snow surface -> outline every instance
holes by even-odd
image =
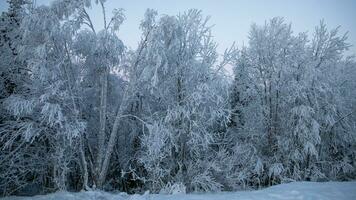
[[[177,194],[173,195],[151,194],[146,193],[143,195],[128,195],[125,193],[116,193],[116,194],[99,191],[92,191],[75,193],[65,192],[58,192],[46,195],[40,195],[32,197],[5,197],[0,200],[356,200],[356,182],[326,182],[322,183],[308,182],[295,182],[293,183],[283,184],[256,191],[223,192],[219,193],[191,194]]]

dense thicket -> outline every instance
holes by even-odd
[[[0,195],[19,194],[35,194],[61,190],[90,190],[94,189],[117,190],[129,192],[148,190],[155,192],[170,193],[174,190],[199,191],[235,190],[248,187],[257,188],[283,182],[305,180],[317,181],[332,180],[350,180],[356,178],[356,64],[353,58],[344,56],[349,47],[346,34],[340,35],[338,28],[328,30],[323,20],[316,28],[313,36],[309,37],[307,33],[292,33],[292,25],[277,17],[267,21],[264,25],[253,24],[250,31],[248,45],[239,49],[233,45],[220,57],[217,52],[208,21],[199,10],[189,10],[176,16],[159,16],[155,10],[147,10],[140,25],[142,36],[137,49],[129,51],[118,37],[118,31],[125,18],[122,9],[115,9],[109,13],[103,0],[97,0],[93,3],[89,0],[56,0],[49,5],[35,7],[26,0],[9,0],[9,9],[1,15],[0,28]],[[101,6],[103,14],[103,30],[96,30],[87,11],[92,6]],[[233,67],[233,81],[225,70],[227,66]]]

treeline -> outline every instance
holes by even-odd
[[[329,30],[323,21],[316,27],[312,38],[306,33],[293,33],[291,25],[280,18],[274,18],[261,25],[251,25],[248,45],[239,49],[232,45],[222,56],[218,56],[208,20],[197,10],[190,10],[175,16],[163,15],[159,17],[156,11],[148,9],[140,25],[142,37],[136,50],[127,49],[117,34],[125,18],[123,9],[107,10],[104,0],[98,0],[93,3],[89,0],[56,0],[48,6],[35,6],[25,0],[9,0],[9,9],[1,14],[0,27],[0,188],[1,195],[18,194],[36,194],[64,190],[73,191],[99,189],[135,192],[146,190],[169,193],[173,190],[200,191],[216,191],[263,187],[284,182],[301,181],[351,180],[356,178],[356,65],[354,59],[345,55],[350,46],[347,42],[347,34],[341,35],[338,28]],[[102,30],[96,30],[87,11],[92,6],[102,7],[104,26]],[[234,79],[229,78],[225,67],[234,67]]]

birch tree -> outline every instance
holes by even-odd
[[[206,152],[209,152],[210,146],[214,141],[214,133],[210,130],[216,119],[222,119],[222,123],[226,122],[226,113],[223,106],[223,99],[216,91],[224,85],[219,82],[219,76],[213,68],[217,58],[215,43],[211,40],[210,29],[207,25],[207,20],[202,17],[200,11],[190,10],[186,13],[176,16],[165,16],[159,19],[154,25],[154,31],[148,41],[143,64],[147,63],[149,67],[144,69],[142,79],[147,85],[144,89],[151,92],[150,97],[161,105],[151,107],[151,114],[148,118],[151,124],[147,127],[148,131],[143,137],[142,143],[143,147],[142,156],[138,159],[144,166],[148,173],[147,177],[152,189],[157,190],[163,188],[166,184],[181,183],[189,190],[219,190],[221,185],[214,180],[212,173],[213,164],[203,164],[213,162]]]

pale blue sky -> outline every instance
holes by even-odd
[[[247,37],[251,23],[263,24],[264,21],[276,16],[284,17],[287,22],[292,22],[292,26],[295,33],[304,31],[308,31],[310,34],[314,31],[314,27],[319,23],[320,19],[325,19],[329,28],[335,27],[341,25],[341,32],[349,31],[349,41],[352,45],[356,45],[356,0],[271,0],[267,1],[257,0],[107,0],[106,7],[109,14],[113,8],[124,8],[127,19],[122,26],[119,35],[126,45],[130,47],[135,48],[140,37],[139,24],[142,19],[146,8],[152,8],[157,10],[161,14],[166,14],[173,15],[191,8],[196,8],[202,10],[205,16],[211,16],[210,24],[214,26],[212,31],[215,39],[219,44],[218,51],[221,53],[235,41],[240,45],[248,42]],[[93,5],[90,14],[98,30],[102,26],[102,18],[99,6]],[[6,0],[0,0],[0,11],[6,10]],[[49,3],[52,0],[37,0],[37,4]],[[352,47],[350,53],[356,53],[356,48]]]

